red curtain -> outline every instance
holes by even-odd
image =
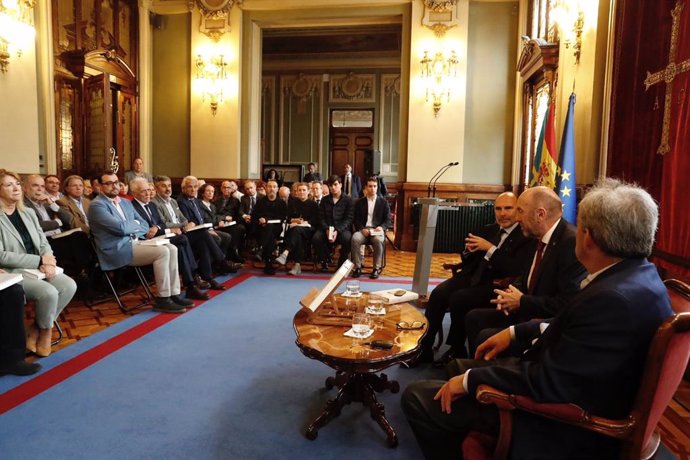
[[[672,20],[671,12],[676,5],[676,0],[640,1],[625,0],[618,3],[616,30],[616,51],[613,80],[612,105],[612,119],[610,127],[608,166],[607,175],[635,182],[646,188],[660,204],[660,223],[656,246],[657,250],[673,258],[681,259],[690,264],[690,207],[686,204],[690,199],[690,105],[688,101],[690,89],[690,69],[676,75],[671,83],[672,97],[670,103],[669,152],[662,156],[656,153],[662,141],[663,120],[667,85],[663,80],[645,90],[644,81],[648,72],[655,73],[668,67],[671,42]],[[690,5],[688,1],[680,14],[676,53],[671,57],[677,65],[690,59]],[[690,276],[690,269],[664,258],[654,260],[657,264],[682,276]]]

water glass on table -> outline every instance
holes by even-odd
[[[362,313],[357,313],[353,315],[352,332],[359,338],[366,338],[370,331],[372,326],[372,322],[371,318],[368,314]]]
[[[346,295],[352,297],[358,296],[360,292],[360,282],[357,280],[348,280],[346,283]]]
[[[377,295],[369,295],[368,301],[367,305],[369,313],[375,315],[381,315],[385,314],[385,308],[384,304],[385,304],[383,297]]]

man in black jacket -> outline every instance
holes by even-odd
[[[452,358],[466,357],[465,343],[466,337],[464,325],[467,312],[473,309],[492,307],[490,301],[494,296],[495,284],[505,284],[520,276],[531,261],[536,243],[523,235],[520,227],[517,222],[516,209],[517,197],[511,192],[505,192],[497,197],[494,207],[496,223],[483,227],[474,233],[470,233],[466,239],[466,250],[462,255],[461,265],[451,278],[441,283],[432,291],[424,314],[429,322],[429,328],[422,342],[422,351],[416,363],[433,361],[433,342],[438,331],[441,327],[445,312],[450,309],[452,321],[446,343],[451,347],[435,365],[443,366]]]
[[[352,235],[351,229],[353,220],[354,208],[352,199],[342,193],[342,186],[341,179],[336,175],[329,177],[329,195],[322,198],[320,205],[320,228],[316,231],[312,240],[315,249],[319,255],[321,262],[321,272],[328,272],[329,244],[340,244],[341,248],[338,266],[342,265],[349,255]]]
[[[355,265],[351,276],[355,278],[361,276],[361,269],[362,261],[361,248],[363,244],[371,244],[374,252],[374,266],[369,278],[374,279],[378,278],[381,270],[382,259],[385,243],[385,232],[391,224],[390,208],[385,198],[377,196],[378,182],[376,177],[372,177],[367,180],[365,191],[365,196],[357,200],[354,207],[354,228],[355,232],[352,237],[351,248],[351,259]]]
[[[244,261],[239,254],[239,248],[244,245],[244,239],[246,231],[244,221],[241,217],[240,212],[240,200],[233,195],[232,185],[234,181],[223,181],[221,185],[221,193],[219,197],[215,202],[217,220],[227,222],[225,226],[218,230],[229,233],[231,237],[230,250],[229,255],[232,261],[241,263]],[[235,221],[235,224],[227,224]]]
[[[259,198],[253,211],[252,216],[252,221],[255,226],[257,233],[257,237],[262,248],[262,257],[265,262],[264,274],[275,275],[275,269],[272,265],[274,258],[273,254],[276,247],[276,240],[280,235],[283,229],[283,224],[287,215],[287,207],[286,202],[278,198],[278,183],[274,180],[269,180],[266,184],[266,196]]]
[[[531,321],[510,327],[491,337],[478,348],[476,357],[489,361],[512,345],[526,351],[519,360],[476,367],[480,363],[466,361],[464,367],[469,370],[446,381],[424,381],[409,385],[402,397],[402,406],[426,458],[434,459],[459,458],[461,440],[471,430],[495,435],[499,424],[497,407],[480,404],[474,398],[478,385],[487,384],[509,394],[525,395],[544,403],[574,403],[589,413],[618,420],[629,414],[637,392],[650,342],[658,327],[672,312],[666,290],[654,266],[645,259],[651,254],[658,218],[658,208],[651,196],[642,189],[613,180],[606,180],[590,191],[580,202],[575,252],[588,273],[581,290],[549,321]],[[520,411],[515,411],[509,457],[516,459],[562,459],[619,458],[620,441],[575,426],[556,422]]]

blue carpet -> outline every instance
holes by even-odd
[[[383,393],[377,395],[401,442],[395,450],[387,447],[384,433],[370,417],[367,409],[357,402],[345,407],[340,416],[321,429],[315,442],[307,440],[303,434],[306,427],[322,410],[327,400],[334,397],[337,390],[326,390],[322,383],[334,372],[324,364],[304,357],[296,346],[292,322],[299,300],[310,287],[325,284],[321,279],[251,277],[219,296],[165,324],[15,408],[0,416],[0,444],[3,458],[13,459],[60,458],[100,458],[291,459],[304,458],[419,459],[421,453],[400,408],[400,394]],[[143,312],[60,352],[43,361],[50,367],[69,359],[85,349],[106,341],[115,334],[151,318],[155,313]],[[402,388],[416,379],[441,377],[443,372],[429,368],[403,370],[396,366],[385,371],[388,376],[399,381]],[[361,281],[364,291],[409,286],[409,279],[390,279],[377,282]],[[2,378],[3,392],[17,381]]]

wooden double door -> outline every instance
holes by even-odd
[[[345,165],[350,163],[355,174],[364,179],[365,175],[373,173],[369,169],[367,162],[374,145],[374,133],[372,128],[358,129],[360,128],[331,128],[330,133],[330,151],[331,159],[330,163],[331,167],[330,174],[343,175]]]

